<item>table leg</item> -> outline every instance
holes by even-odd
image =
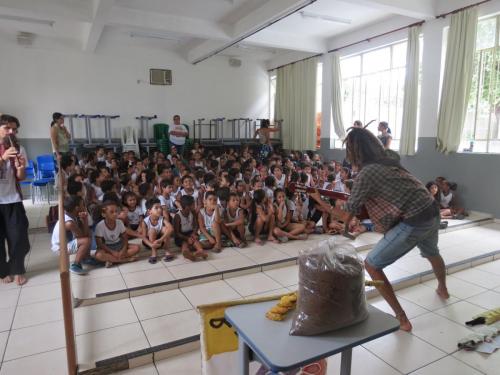
[[[350,348],[341,353],[341,360],[340,375],[350,375],[351,373],[352,350],[351,348]]]
[[[238,354],[239,356],[240,374],[243,375],[249,375],[249,354],[250,350],[248,346],[245,342],[240,336],[239,339],[239,350]]]

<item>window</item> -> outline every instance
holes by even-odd
[[[391,130],[393,138],[391,148],[398,149],[401,131],[406,63],[406,54],[407,42],[405,41],[355,55],[342,58],[340,62],[342,75],[343,109],[343,118],[346,128],[350,127],[355,120],[360,120],[365,124],[371,121],[375,120],[368,128],[376,134],[378,122],[387,121]],[[335,141],[335,145],[340,143]]]
[[[469,152],[500,153],[500,136],[499,132],[500,112],[500,65],[499,30],[500,15],[479,20],[476,39],[476,50],[474,58],[474,69],[466,116],[459,151]]]

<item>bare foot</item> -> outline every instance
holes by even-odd
[[[412,326],[406,315],[403,313],[401,314],[397,314],[396,317],[399,320],[400,324],[400,330],[407,332],[411,332],[412,330]]]
[[[268,240],[274,242],[272,243],[280,244],[280,242],[277,238],[273,237],[269,237]]]
[[[262,246],[264,244],[262,240],[258,237],[256,237],[254,241],[255,243]]]
[[[21,286],[27,283],[27,280],[25,276],[23,275],[16,275],[15,274],[14,279],[17,285]]]
[[[440,298],[444,299],[448,299],[450,296],[446,287],[443,288],[439,287],[436,290],[436,292]]]
[[[7,284],[12,282],[13,280],[11,276],[7,276],[3,278],[2,278],[0,282],[4,284]]]

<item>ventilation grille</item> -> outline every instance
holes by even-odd
[[[157,69],[150,69],[150,84],[153,85],[172,85],[172,74],[171,70]]]
[[[31,46],[33,43],[35,36],[35,34],[28,32],[24,32],[22,31],[18,33],[16,37],[17,39],[17,43],[22,46]]]

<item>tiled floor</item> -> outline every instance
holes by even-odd
[[[366,374],[366,369],[370,367],[370,374],[398,374],[403,373],[428,374],[497,374],[500,367],[500,353],[495,353],[486,358],[476,353],[455,352],[456,340],[468,332],[462,323],[481,310],[500,306],[500,260],[455,273],[448,278],[452,297],[444,303],[434,294],[435,280],[396,292],[415,327],[413,334],[398,332],[356,349],[354,355],[353,374]],[[297,265],[291,266],[140,296],[74,309],[79,358],[82,369],[91,368],[96,360],[105,359],[199,333],[199,321],[194,306],[220,301],[276,294],[297,288]],[[21,288],[14,285],[0,285],[0,375],[13,374],[65,374],[65,354],[57,258],[48,250],[50,239],[48,233],[36,233],[29,236],[34,249],[27,260],[29,283]],[[228,249],[220,254],[211,254],[209,262],[191,264],[179,259],[170,264],[160,263],[154,266],[141,262],[108,269],[93,270],[86,278],[73,278],[73,292],[90,297],[98,293],[139,285],[141,281],[156,282],[178,279],[203,272],[249,266],[261,256],[271,258],[295,256],[299,250],[312,245],[311,241],[242,249]],[[440,243],[445,259],[461,260],[490,251],[500,249],[500,224],[487,225],[441,234]],[[200,374],[199,352],[192,352],[140,368],[131,370],[128,374]],[[422,270],[422,262],[417,251],[413,251],[388,269],[388,276],[394,280]],[[376,236],[370,235],[356,239],[359,247],[375,242]],[[335,357],[329,360],[329,374],[338,373],[339,360]],[[379,308],[388,311],[388,305],[380,299],[369,301]]]

